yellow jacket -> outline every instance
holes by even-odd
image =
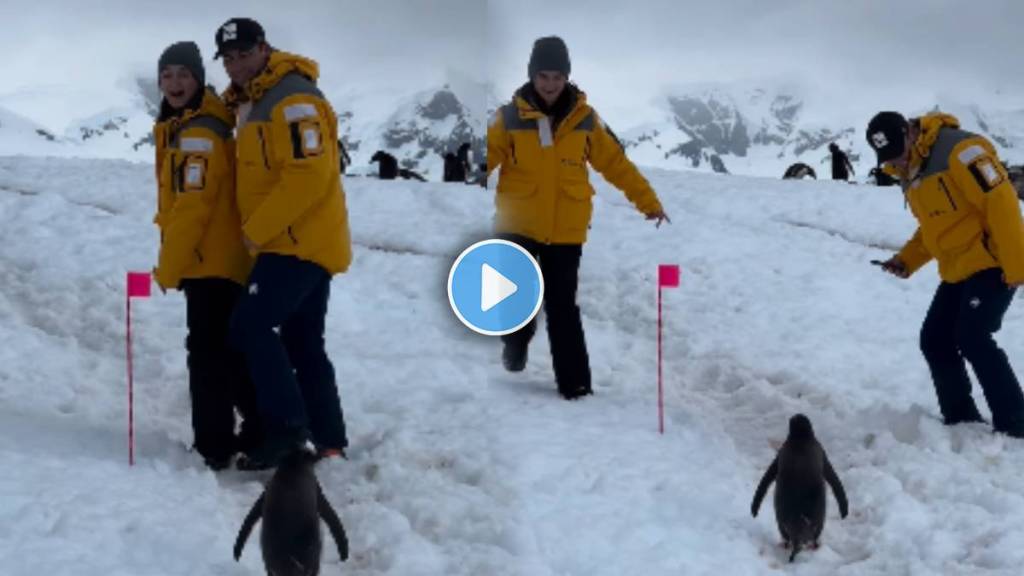
[[[525,99],[521,89],[512,102],[498,109],[488,127],[487,172],[501,166],[496,196],[496,232],[518,234],[546,244],[581,244],[585,243],[592,212],[594,190],[589,181],[588,162],[611,183],[623,191],[629,200],[645,215],[662,209],[653,188],[626,155],[619,142],[587,103],[585,95],[571,84],[564,88],[575,93],[575,104],[552,133],[550,118]]]
[[[245,235],[258,247],[257,253],[287,254],[318,264],[332,274],[345,271],[351,263],[351,247],[346,204],[339,172],[337,120],[334,110],[316,86],[318,67],[315,61],[275,50],[271,55],[266,69],[242,90],[232,86],[225,93],[225,100],[238,115],[237,146],[237,195]]]
[[[937,259],[942,281],[953,283],[961,281],[982,270],[1001,267],[1009,283],[1024,282],[1024,231],[1018,197],[991,143],[983,137],[960,129],[957,118],[946,114],[932,114],[920,118],[920,134],[912,148],[904,187],[907,201],[919,223],[919,228],[898,255],[909,271],[914,272],[933,258]]]
[[[241,221],[235,197],[234,158],[234,144],[231,135],[233,119],[220,98],[209,89],[203,95],[199,108],[187,111],[181,116],[157,122],[154,128],[158,190],[157,213],[154,220],[161,232],[161,245],[154,279],[164,289],[178,288],[181,279],[211,277],[227,278],[242,284],[247,278],[253,263],[242,242]]]

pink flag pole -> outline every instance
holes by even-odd
[[[132,345],[131,318],[131,298],[136,297],[150,297],[151,273],[139,272],[128,272],[126,279],[126,353],[128,388],[128,430],[129,452],[129,465],[134,466],[134,401],[133,378]]]
[[[658,283],[657,306],[658,310],[657,343],[657,349],[658,409],[659,433],[664,435],[664,422],[663,366],[662,337],[663,327],[662,304],[662,289],[678,287],[680,280],[680,271],[678,265],[659,265],[658,272]]]

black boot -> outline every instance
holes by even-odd
[[[1002,433],[1013,438],[1024,439],[1024,418],[1018,417],[1016,418],[1004,418],[993,426],[993,431],[996,433]]]
[[[212,471],[217,472],[222,471],[230,467],[232,462],[232,456],[220,459],[210,458],[204,458],[205,465]]]
[[[593,390],[589,387],[580,387],[569,390],[560,388],[559,393],[567,400],[576,400],[593,394]]]
[[[943,418],[943,423],[948,426],[952,426],[964,423],[984,423],[984,420],[974,404],[973,403],[966,409],[960,410]]]
[[[291,452],[309,442],[310,436],[308,430],[303,427],[286,428],[273,433],[268,432],[263,443],[256,448],[240,456],[236,462],[236,469],[246,471],[254,471],[275,468],[282,459]]]
[[[510,341],[505,341],[502,358],[505,369],[511,372],[520,372],[524,370],[527,363],[528,355],[528,345],[514,343]]]

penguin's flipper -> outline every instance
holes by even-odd
[[[756,490],[751,506],[751,510],[752,516],[756,517],[760,506],[769,486],[776,478],[778,470],[778,457],[776,456],[762,478]]]
[[[346,532],[337,514],[329,502],[324,495],[322,489],[318,483],[318,510],[321,517],[327,525],[332,536],[335,541],[341,561],[346,561],[349,556],[349,544]]]
[[[233,551],[234,557],[238,562],[248,537],[252,529],[261,516],[264,497],[263,493],[255,502],[245,518],[237,536]]]
[[[848,513],[848,503],[846,494],[843,486],[832,466],[826,454],[822,449],[823,459],[823,469],[825,479],[831,488],[839,506],[840,513],[842,518],[846,517]]]

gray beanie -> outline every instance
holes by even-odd
[[[550,36],[537,39],[534,44],[528,67],[528,73],[531,80],[541,71],[557,71],[569,76],[571,67],[567,46],[561,38],[556,36]]]
[[[205,84],[205,71],[199,48],[196,43],[190,41],[176,42],[164,50],[159,59],[158,64],[158,77],[165,67],[172,65],[181,65],[188,69],[196,80],[201,90]]]

